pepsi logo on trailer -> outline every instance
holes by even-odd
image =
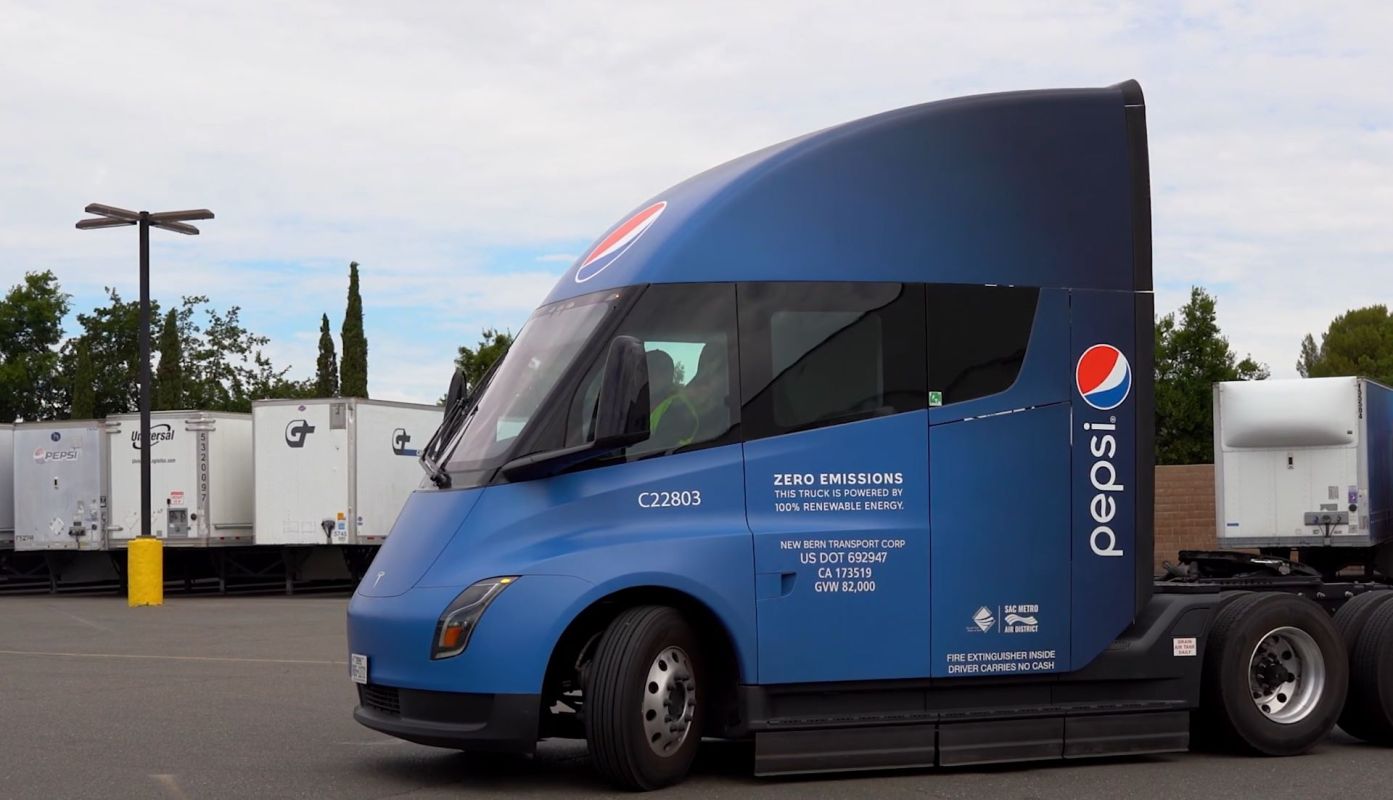
[[[1129,362],[1124,354],[1115,346],[1108,344],[1095,344],[1084,351],[1076,367],[1076,383],[1078,391],[1086,403],[1096,409],[1105,411],[1115,409],[1125,401],[1130,391],[1132,380]]]
[[[582,260],[576,270],[575,281],[581,283],[590,280],[619,259],[659,218],[667,206],[667,201],[658,201],[641,210],[622,223],[596,245]]]

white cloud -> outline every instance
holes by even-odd
[[[157,286],[243,305],[245,320],[274,334],[297,371],[306,351],[297,336],[327,310],[337,332],[347,260],[362,261],[374,392],[433,401],[440,383],[415,377],[447,368],[452,351],[485,324],[516,328],[575,252],[643,199],[705,167],[790,136],[885,109],[971,92],[1065,85],[1102,85],[1137,76],[1147,91],[1151,135],[1158,309],[1174,308],[1192,282],[1216,289],[1223,328],[1237,346],[1290,375],[1300,337],[1347,307],[1384,301],[1382,275],[1393,249],[1386,223],[1393,211],[1393,100],[1377,76],[1393,74],[1392,6],[1371,4],[932,3],[703,2],[684,5],[589,2],[512,4],[330,2],[126,5],[0,1],[0,103],[7,121],[0,129],[0,284],[12,283],[24,268],[51,267],[80,294],[113,282],[131,295],[129,234],[71,230],[83,204],[94,201],[164,209],[206,205],[219,213],[197,240],[161,236],[156,243]]]

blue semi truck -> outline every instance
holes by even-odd
[[[413,742],[469,750],[531,752],[542,737],[585,738],[598,771],[619,786],[649,790],[683,779],[704,736],[752,740],[757,774],[959,765],[1186,750],[1194,734],[1261,754],[1298,754],[1339,724],[1372,742],[1393,742],[1393,595],[1374,580],[1335,581],[1274,558],[1201,556],[1153,578],[1153,299],[1147,144],[1142,89],[1130,81],[1110,88],[1021,92],[961,98],[893,111],[783,142],[702,173],[643,203],[578,259],[524,326],[509,352],[478,386],[452,385],[444,424],[421,455],[431,480],[412,495],[349,605],[348,635],[361,724]]]

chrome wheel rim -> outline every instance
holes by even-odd
[[[673,755],[686,740],[691,730],[696,708],[696,683],[689,657],[680,647],[670,646],[661,650],[651,664],[643,691],[641,710],[645,738],[653,752],[664,757]]]
[[[1287,626],[1272,630],[1261,639],[1250,656],[1249,673],[1249,687],[1254,704],[1267,719],[1280,724],[1294,724],[1306,719],[1314,712],[1323,694],[1326,680],[1326,671],[1323,654],[1312,636],[1304,630]]]

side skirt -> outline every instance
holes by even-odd
[[[739,687],[740,724],[727,733],[754,737],[756,774],[763,775],[953,766],[1175,752],[1189,749],[1190,710],[1198,705],[1205,636],[1221,594],[1214,591],[1154,595],[1134,625],[1086,668],[1067,674],[1018,677]]]

